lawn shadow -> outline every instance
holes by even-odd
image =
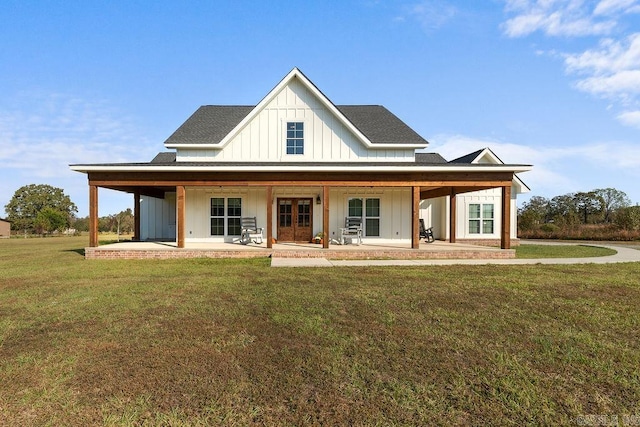
[[[72,249],[64,250],[64,252],[74,252],[84,257],[85,255],[85,250],[84,248],[80,248],[78,249]]]

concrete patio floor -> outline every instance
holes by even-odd
[[[420,242],[420,249],[411,249],[407,243],[392,243],[378,244],[364,243],[360,245],[332,245],[327,249],[323,249],[321,245],[306,243],[275,243],[271,249],[266,247],[266,243],[260,244],[253,243],[245,245],[237,243],[187,243],[184,248],[177,248],[176,242],[135,242],[127,241],[94,247],[85,248],[85,258],[90,259],[137,259],[152,258],[156,259],[205,257],[212,258],[243,258],[264,257],[292,259],[308,259],[319,258],[340,260],[398,259],[402,260],[421,259],[513,259],[516,251],[461,243],[452,244],[447,242],[438,241],[431,243]]]

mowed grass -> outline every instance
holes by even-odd
[[[555,245],[533,244],[522,244],[515,248],[517,258],[525,259],[548,258],[575,258],[598,257],[615,255],[616,251],[612,249],[594,246],[584,245]]]
[[[81,253],[87,238],[0,239],[0,425],[173,425],[572,425],[587,414],[632,415],[640,412],[640,264],[539,266],[462,266],[277,269],[269,267],[269,260],[85,261]]]

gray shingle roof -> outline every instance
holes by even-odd
[[[245,117],[253,110],[254,106],[213,106],[209,105],[198,108],[165,142],[165,144],[217,144]]]
[[[485,149],[481,149],[450,161],[449,163],[461,163],[470,164],[471,162],[477,158],[477,156]]]
[[[150,163],[153,164],[164,164],[171,163],[176,161],[176,153],[174,152],[160,152],[152,159]]]
[[[448,162],[440,154],[436,153],[416,153],[415,158],[415,164],[426,165],[441,164],[445,164]],[[150,163],[154,165],[165,165],[177,162],[176,161],[176,152],[159,152]],[[411,166],[413,164],[409,163],[407,165]],[[206,162],[201,162],[202,164],[206,164]],[[283,164],[280,161],[279,164]]]
[[[384,107],[377,105],[337,105],[338,110],[374,144],[428,144],[428,142],[396,116]]]
[[[437,153],[422,153],[420,152],[415,154],[415,163],[420,164],[444,164],[448,162],[439,154]]]
[[[253,110],[254,106],[217,106],[207,105],[199,108],[165,141],[165,145],[196,144],[218,144],[241,121]],[[369,105],[345,105],[337,107],[340,112],[374,144],[428,144],[428,142],[383,106]]]

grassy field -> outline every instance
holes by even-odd
[[[522,259],[553,258],[576,258],[597,257],[614,255],[617,251],[610,249],[601,247],[581,245],[548,245],[524,244],[515,248],[516,250],[516,257]]]
[[[575,425],[593,415],[634,415],[640,412],[640,264],[540,266],[466,266],[270,269],[268,260],[85,261],[81,253],[87,238],[0,239],[0,425],[240,425]]]

